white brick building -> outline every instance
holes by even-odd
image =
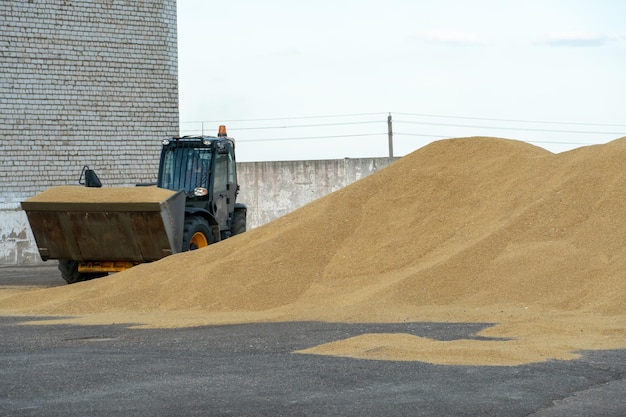
[[[45,189],[57,185],[76,184],[83,164],[94,168],[105,185],[128,185],[156,179],[161,138],[179,134],[178,103],[176,0],[1,0],[0,55],[2,62],[0,77],[0,266],[38,262],[39,257],[24,214],[20,209],[20,202]]]

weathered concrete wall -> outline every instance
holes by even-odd
[[[161,138],[179,134],[178,107],[176,0],[71,0],[1,0],[0,56],[2,60],[0,71],[0,179],[0,265],[30,262],[38,257],[31,244],[30,231],[24,229],[25,217],[19,208],[19,202],[51,186],[76,183],[83,165],[91,165],[105,183],[112,185],[128,185],[153,179],[157,168]]]
[[[295,209],[369,175],[385,167],[398,158],[365,158],[357,159],[270,162],[238,163],[238,181],[241,187],[241,192],[237,200],[248,205],[248,229],[254,228],[271,221],[286,214]]]

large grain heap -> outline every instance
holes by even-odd
[[[498,323],[480,334],[501,339],[442,342],[405,334],[365,335],[312,348],[302,353],[341,355],[375,359],[420,360],[442,363],[509,365],[537,361],[575,358],[579,350],[626,348],[626,169],[626,138],[557,155],[522,142],[494,138],[472,137],[435,142],[405,157],[385,169],[264,226],[201,250],[176,255],[102,279],[68,286],[7,295],[0,299],[0,311],[4,314],[81,316],[84,323],[134,322],[155,326],[178,326],[242,322],[313,320],[355,322],[449,321]]]

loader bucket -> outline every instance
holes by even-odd
[[[64,186],[52,188],[21,203],[22,207],[26,213],[42,259],[56,259],[75,260],[80,262],[91,261],[118,261],[147,262],[156,260],[181,251],[184,219],[185,197],[184,193],[153,187],[95,188],[72,186]]]

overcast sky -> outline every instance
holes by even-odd
[[[234,1],[178,0],[179,81],[181,134],[216,134],[219,123],[227,124],[229,135],[237,138],[238,161],[322,159],[388,156],[387,117],[391,112],[394,156],[403,156],[437,139],[474,135],[502,137],[527,141],[555,152],[626,136],[626,1],[616,0],[471,0],[327,0],[305,1],[292,0]]]

